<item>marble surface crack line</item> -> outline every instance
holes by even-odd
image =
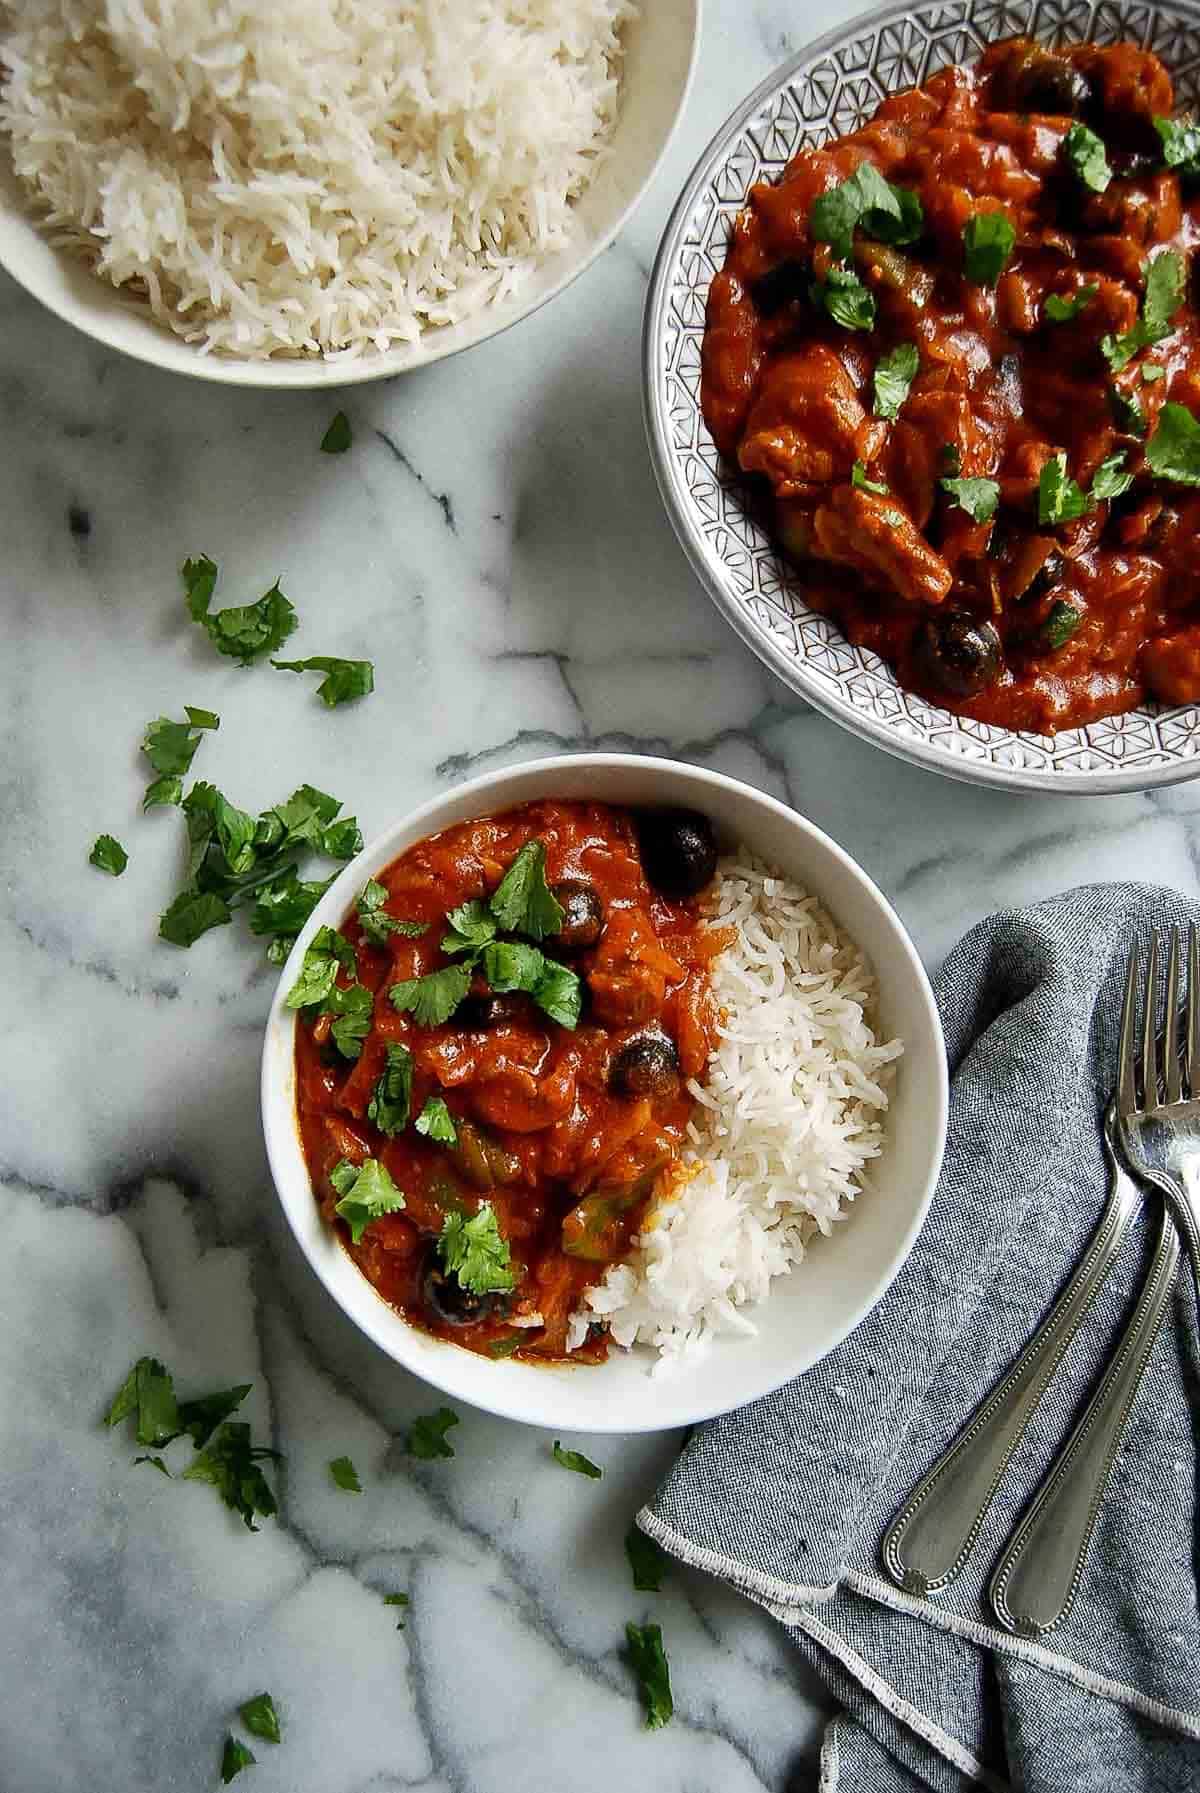
[[[564,652],[549,649],[537,650],[510,649],[501,651],[493,657],[494,663],[529,663],[544,662],[555,667],[570,703],[578,719],[582,738],[591,739],[591,731],[577,690],[570,674],[571,656]]]
[[[457,535],[457,525],[452,501],[449,493],[435,493],[424,477],[394,439],[384,430],[376,428],[374,434],[387,448],[399,464],[441,510],[445,525],[451,533]]]

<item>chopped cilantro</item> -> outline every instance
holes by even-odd
[[[253,1735],[273,1744],[281,1743],[281,1727],[277,1711],[270,1693],[265,1691],[238,1707],[239,1716],[246,1729]]]
[[[218,566],[205,554],[194,560],[190,559],[185,560],[181,572],[185,590],[185,600],[192,619],[201,622],[208,612],[218,576]]]
[[[183,787],[181,776],[173,775],[165,775],[153,780],[145,789],[142,805],[143,813],[156,806],[178,806],[181,802]]]
[[[524,1333],[518,1330],[490,1342],[487,1347],[488,1355],[495,1359],[501,1359],[514,1355],[524,1341]]]
[[[447,1272],[456,1276],[461,1288],[480,1295],[495,1291],[510,1291],[515,1285],[508,1243],[499,1230],[494,1209],[489,1201],[483,1201],[474,1215],[467,1217],[460,1212],[447,1214],[437,1242],[437,1249]]]
[[[1171,333],[1171,321],[1183,298],[1186,276],[1184,260],[1177,251],[1163,250],[1145,268],[1146,283],[1140,320],[1122,336],[1105,335],[1101,342],[1102,352],[1114,372],[1119,372],[1143,349],[1161,341]]]
[[[148,1464],[153,1466],[169,1479],[172,1479],[170,1470],[161,1456],[148,1454],[142,1454],[133,1459],[133,1465]]]
[[[1089,307],[1099,290],[1098,284],[1093,282],[1084,285],[1074,295],[1066,296],[1051,293],[1045,298],[1044,309],[1046,317],[1052,322],[1061,323],[1073,320]]]
[[[249,919],[250,931],[256,935],[273,934],[294,937],[300,932],[316,904],[333,883],[333,877],[323,880],[301,880],[294,865],[289,865],[270,881],[258,888]]]
[[[874,296],[854,271],[836,266],[829,269],[824,281],[814,283],[809,291],[813,303],[825,311],[834,321],[847,330],[872,330],[876,319],[876,304]]]
[[[355,1494],[361,1494],[363,1490],[353,1462],[348,1456],[341,1456],[330,1461],[328,1466],[333,1480],[339,1489]]]
[[[418,1024],[431,1027],[443,1024],[455,1011],[467,995],[473,970],[469,964],[456,964],[419,978],[397,982],[390,987],[388,994],[393,1005],[399,1012],[411,1012]]]
[[[548,887],[545,876],[546,850],[541,840],[531,840],[522,847],[489,900],[489,906],[498,926],[504,930],[523,934],[536,941],[559,932],[563,923],[564,911]]]
[[[211,842],[215,840],[224,861],[222,873],[233,879],[243,877],[254,867],[257,855],[255,842],[257,819],[234,806],[211,783],[197,781],[183,800],[182,807],[187,820],[190,848],[190,874],[195,876]]]
[[[332,1040],[343,1057],[352,1060],[358,1059],[372,1023],[374,1000],[371,991],[357,982],[343,990],[337,986],[330,990],[322,1006],[322,1012],[335,1015],[331,1030]]]
[[[582,982],[578,975],[568,967],[554,961],[546,961],[544,972],[533,993],[535,1003],[553,1020],[568,1030],[574,1030],[578,1023],[582,1008]]]
[[[436,1142],[453,1146],[457,1144],[457,1130],[452,1116],[443,1097],[431,1096],[425,1103],[414,1123],[415,1130],[420,1134]]]
[[[243,1768],[256,1763],[256,1758],[247,1746],[230,1734],[226,1736],[221,1761],[221,1776],[223,1784],[229,1784]]]
[[[358,1245],[367,1226],[384,1215],[405,1209],[405,1197],[383,1165],[377,1160],[368,1157],[361,1166],[355,1166],[345,1159],[341,1160],[330,1174],[330,1181],[341,1197],[334,1209],[346,1222],[350,1229],[353,1244]]]
[[[148,757],[154,771],[164,777],[183,776],[188,772],[203,732],[217,728],[220,720],[213,713],[185,706],[188,721],[180,722],[161,716],[146,725],[141,751]]]
[[[397,919],[386,913],[385,905],[388,899],[388,892],[383,885],[372,879],[368,881],[356,901],[356,911],[363,936],[374,946],[385,947],[390,934],[396,933],[408,938],[418,938],[427,931],[429,923]]]
[[[179,1417],[172,1377],[160,1361],[143,1356],[134,1365],[110,1406],[104,1423],[110,1428],[131,1416],[136,1416],[136,1438],[139,1445],[164,1446],[179,1434]]]
[[[1077,630],[1082,620],[1081,612],[1073,604],[1060,599],[1053,604],[1038,632],[1039,641],[1042,646],[1053,651],[1063,646]]]
[[[1147,464],[1156,477],[1187,485],[1200,485],[1200,423],[1184,405],[1167,402],[1162,408],[1155,431],[1147,444],[1145,452]]]
[[[634,1523],[625,1537],[625,1549],[632,1573],[633,1587],[639,1591],[659,1592],[669,1564],[668,1555]]]
[[[1147,384],[1156,383],[1165,377],[1167,369],[1160,364],[1156,363],[1145,363],[1140,370],[1140,375],[1143,382]]]
[[[1095,193],[1104,193],[1112,180],[1112,171],[1102,139],[1082,122],[1074,122],[1063,140],[1064,154],[1082,184]]]
[[[218,652],[237,659],[245,667],[265,653],[278,650],[299,624],[294,608],[280,589],[278,582],[254,604],[231,607],[213,614],[210,608],[217,577],[217,566],[203,555],[198,561],[185,561],[182,571],[187,609],[192,620],[204,627]]]
[[[339,968],[353,974],[357,963],[353,946],[337,931],[325,926],[318,930],[306,950],[300,974],[286,998],[286,1007],[293,1009],[314,1007],[321,1008],[335,987]]]
[[[939,466],[941,474],[948,477],[957,477],[961,472],[961,453],[956,443],[948,442],[941,447],[939,458]]]
[[[1056,524],[1080,518],[1089,509],[1089,499],[1077,482],[1067,474],[1067,457],[1065,451],[1060,451],[1044,464],[1039,480],[1038,499],[1038,518],[1040,525]]]
[[[363,848],[363,837],[356,819],[352,817],[342,817],[322,829],[316,844],[322,854],[338,860],[347,861],[355,857]]]
[[[320,443],[320,451],[327,454],[342,454],[348,450],[352,442],[352,432],[350,423],[345,413],[339,410],[330,423]]]
[[[413,1065],[413,1056],[408,1046],[389,1041],[386,1046],[386,1066],[374,1086],[366,1111],[367,1117],[387,1138],[397,1136],[406,1126],[410,1117]]]
[[[178,1423],[180,1432],[189,1434],[195,1449],[201,1449],[207,1444],[215,1429],[237,1409],[250,1391],[252,1385],[246,1384],[178,1403]]]
[[[1010,258],[1016,241],[1016,234],[1012,223],[1003,211],[978,212],[969,219],[963,230],[965,277],[974,284],[995,286]]]
[[[1191,118],[1176,120],[1156,116],[1153,122],[1162,142],[1164,163],[1169,167],[1176,169],[1181,175],[1194,176],[1200,173],[1200,126]]]
[[[483,973],[491,989],[499,993],[519,991],[531,993],[536,989],[545,972],[546,960],[539,948],[522,943],[493,941],[483,948],[482,959]]]
[[[882,357],[876,365],[873,378],[875,416],[885,420],[895,420],[908,395],[919,368],[919,352],[914,344],[904,342]]]
[[[481,899],[472,899],[449,913],[446,918],[450,928],[441,941],[442,951],[450,955],[466,952],[473,952],[481,948],[494,938],[497,930],[497,922]]]
[[[563,1448],[559,1440],[555,1440],[552,1453],[555,1462],[566,1469],[593,1479],[600,1479],[603,1473],[602,1469],[585,1456],[577,1451]]]
[[[163,940],[181,947],[189,947],[207,931],[232,921],[232,912],[224,899],[214,893],[204,893],[187,888],[177,896],[160,918],[159,935]]]
[[[854,488],[867,491],[878,496],[889,496],[889,489],[885,482],[873,481],[868,477],[866,468],[861,461],[856,460],[853,464],[851,472],[851,484]]]
[[[88,863],[97,868],[115,877],[122,875],[128,863],[128,855],[122,845],[110,834],[101,834],[95,841],[89,854]]]
[[[1110,500],[1125,493],[1133,483],[1133,474],[1124,470],[1125,452],[1121,450],[1104,459],[1097,468],[1093,478],[1090,495],[1093,501]]]
[[[963,509],[977,523],[985,523],[993,518],[998,507],[1000,491],[998,482],[985,478],[942,478],[939,483],[959,508]]]
[[[383,1595],[383,1603],[388,1606],[407,1608],[410,1604],[409,1596],[401,1592]],[[405,1630],[404,1618],[398,1618],[396,1630]]]
[[[304,660],[288,661],[273,659],[271,663],[274,668],[296,672],[319,672],[325,675],[317,689],[317,694],[326,707],[333,707],[369,695],[374,690],[374,667],[371,661],[345,659],[332,656],[312,656]]]
[[[1122,432],[1143,439],[1147,430],[1147,421],[1142,405],[1136,396],[1113,385],[1108,388],[1109,406],[1115,423]]]
[[[282,1461],[280,1454],[271,1448],[252,1446],[249,1426],[240,1422],[223,1422],[205,1449],[197,1453],[183,1475],[183,1479],[206,1481],[216,1487],[224,1503],[240,1515],[250,1531],[258,1530],[253,1521],[255,1516],[270,1517],[278,1510],[273,1494],[258,1464],[264,1460]]]
[[[654,1729],[666,1725],[674,1714],[668,1663],[663,1646],[661,1628],[656,1623],[639,1627],[631,1622],[626,1625],[627,1656],[637,1680],[639,1692],[646,1714],[647,1728]]]
[[[838,260],[849,260],[852,252],[854,229],[861,228],[868,236],[894,244],[914,242],[923,229],[923,214],[919,199],[912,191],[892,186],[869,161],[863,161],[851,176],[815,200],[810,211],[809,228],[813,241],[828,243]]]
[[[452,1458],[455,1453],[446,1436],[449,1429],[459,1423],[459,1416],[451,1409],[443,1406],[431,1414],[418,1417],[414,1420],[407,1437],[407,1449],[409,1454],[421,1460],[433,1460],[439,1458]]]

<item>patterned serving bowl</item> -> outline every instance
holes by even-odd
[[[973,61],[990,41],[1023,34],[1047,42],[1129,40],[1156,51],[1172,74],[1180,108],[1194,108],[1200,98],[1200,9],[1174,0],[1151,5],[1129,0],[930,0],[926,5],[886,7],[861,16],[819,40],[769,78],[726,122],[701,157],[671,216],[658,254],[646,307],[643,344],[646,421],[655,470],[669,515],[695,571],[717,606],[758,656],[815,708],[889,752],[969,782],[1066,795],[1127,791],[1176,782],[1200,775],[1200,708],[1148,706],[1052,737],[997,728],[953,715],[902,689],[885,663],[871,651],[850,644],[833,621],[815,612],[806,601],[804,575],[786,560],[748,506],[746,491],[735,470],[721,462],[700,410],[701,349],[708,287],[724,261],[729,232],[754,183],[776,180],[796,151],[858,128],[888,93],[922,82],[940,66]]]

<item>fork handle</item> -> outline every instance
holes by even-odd
[[[1120,1172],[1111,1173],[1108,1201],[1091,1243],[1044,1324],[942,1456],[915,1488],[885,1535],[881,1552],[889,1576],[908,1592],[924,1595],[951,1584],[968,1561],[999,1483],[1040,1400],[1113,1263],[1140,1199]]]
[[[989,1589],[994,1613],[1007,1630],[1031,1637],[1046,1635],[1066,1618],[1075,1599],[1107,1479],[1163,1314],[1173,1288],[1180,1255],[1179,1237],[1171,1216],[1164,1207],[1159,1236],[1147,1278],[1117,1348],[1100,1383],[997,1565]]]

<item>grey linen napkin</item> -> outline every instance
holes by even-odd
[[[1083,888],[1029,909],[1000,912],[970,931],[950,955],[936,983],[953,1079],[946,1165],[925,1226],[906,1265],[878,1307],[827,1359],[773,1395],[699,1429],[639,1524],[669,1551],[736,1586],[780,1618],[841,1709],[825,1733],[820,1793],[895,1793],[981,1784],[1028,1793],[1102,1793],[1129,1788],[1175,1793],[1200,1789],[1200,1669],[1196,1537],[1200,1349],[1192,1279],[1181,1273],[1114,1464],[1080,1590],[1067,1621],[1040,1643],[1014,1638],[995,1625],[984,1596],[1000,1548],[1097,1379],[1144,1272],[1157,1220],[1151,1203],[1065,1360],[997,1496],[970,1566],[950,1589],[924,1600],[902,1594],[882,1572],[879,1541],[900,1504],[1034,1331],[1074,1266],[1099,1215],[1105,1186],[1097,1121],[1113,1079],[1124,954],[1135,931],[1200,919],[1200,908],[1170,891],[1126,885]],[[802,1274],[820,1276],[819,1246]]]

